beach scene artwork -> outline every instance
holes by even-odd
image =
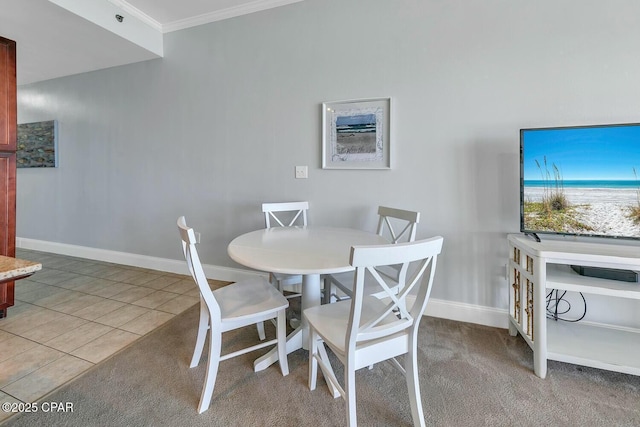
[[[384,142],[382,137],[383,133],[382,108],[352,108],[334,111],[332,119],[332,129],[330,142],[332,155],[330,160],[340,162],[369,162],[382,160],[383,154]]]
[[[374,100],[360,100],[329,103],[324,103],[323,118],[324,122],[323,147],[324,167],[333,168],[389,168],[389,153],[390,99],[376,99]]]
[[[336,117],[336,155],[349,157],[347,156],[363,153],[373,155],[378,151],[376,134],[377,122],[375,114],[357,114],[352,116],[346,115],[340,115]]]
[[[523,208],[523,231],[560,233],[625,238],[640,238],[640,125],[620,126],[523,130],[522,170],[523,186],[522,196]]]

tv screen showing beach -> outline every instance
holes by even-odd
[[[623,238],[640,238],[640,124],[562,128],[524,129],[520,131],[521,145],[521,232],[571,234]]]

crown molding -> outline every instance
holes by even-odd
[[[122,0],[107,0],[112,4],[121,9],[130,15],[134,17],[148,25],[154,29],[159,32],[163,32],[162,24],[151,17],[130,4],[126,1]]]
[[[166,33],[180,30],[209,23],[223,20],[256,12],[300,2],[305,0],[258,0],[248,3],[196,16],[167,23],[162,25],[162,32]],[[117,2],[122,0],[113,0]]]
[[[257,0],[239,5],[195,16],[174,21],[163,24],[159,22],[139,9],[135,7],[125,0],[106,0],[110,3],[130,16],[145,24],[151,28],[162,34],[189,28],[196,26],[240,16],[304,1],[305,0]],[[48,0],[64,7],[62,3],[67,3],[71,0]]]
[[[50,2],[86,20],[143,48],[159,57],[163,57],[163,36],[162,32],[141,19],[136,15],[126,16],[126,19],[115,20],[115,16],[120,14],[125,15],[129,14],[122,9],[127,3],[122,0],[108,0],[107,2],[100,0],[47,0]]]

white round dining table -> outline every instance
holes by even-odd
[[[242,235],[231,241],[228,247],[228,254],[234,261],[247,267],[267,272],[302,275],[303,279],[301,291],[301,310],[321,304],[321,293],[320,278],[322,274],[338,273],[354,270],[350,263],[351,246],[388,244],[389,242],[380,235],[355,229],[330,227],[306,226],[304,227],[275,227],[253,231]],[[287,353],[303,348],[307,349],[308,325],[303,315],[301,325],[287,337]],[[254,366],[256,371],[263,369],[277,361],[277,351],[273,351],[255,361]]]

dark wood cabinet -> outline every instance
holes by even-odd
[[[16,201],[16,146],[17,112],[16,73],[16,42],[0,37],[0,255],[15,257]],[[6,313],[6,309],[14,304],[14,282],[0,283],[0,317]]]

